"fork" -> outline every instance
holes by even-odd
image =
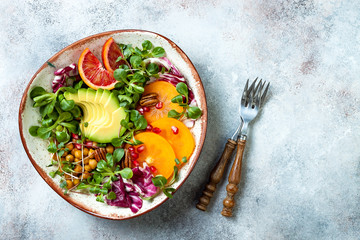
[[[249,123],[256,117],[263,103],[270,84],[269,82],[264,90],[266,82],[262,83],[261,79],[255,88],[258,77],[253,82],[248,89],[249,81],[248,79],[247,81],[241,98],[240,115],[243,123],[241,129],[237,142],[237,150],[235,159],[230,172],[228,180],[229,182],[226,188],[227,192],[227,195],[223,202],[223,209],[221,213],[224,216],[228,217],[232,216],[233,208],[235,204],[234,196],[238,191],[238,186],[236,186],[240,183],[241,175],[241,169],[242,161],[246,143],[248,127]]]

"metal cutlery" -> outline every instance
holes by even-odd
[[[247,82],[244,89],[241,100],[240,113],[241,118],[243,122],[240,133],[238,137],[237,144],[237,150],[235,159],[230,172],[228,180],[229,182],[226,188],[227,192],[227,195],[223,202],[224,207],[221,213],[224,216],[228,217],[232,216],[232,211],[235,204],[234,196],[238,191],[238,186],[236,186],[240,183],[241,175],[241,166],[247,138],[248,125],[257,115],[261,107],[264,102],[270,83],[269,82],[265,88],[266,81],[263,84],[261,79],[255,87],[257,81],[257,77],[248,89],[249,79]]]
[[[208,205],[216,189],[217,184],[221,181],[229,159],[230,159],[236,147],[236,146],[240,144],[240,138],[239,140],[240,133],[243,123],[241,118],[241,120],[238,127],[232,137],[228,139],[222,154],[216,165],[212,170],[208,183],[206,185],[202,195],[199,200],[198,204],[196,206],[199,210],[206,211]],[[248,80],[244,89],[248,92],[254,88],[255,82],[248,88]],[[269,84],[264,92],[264,98],[267,90]],[[262,84],[261,87],[265,87]],[[246,92],[245,96],[248,94]],[[243,96],[244,98],[244,93]]]

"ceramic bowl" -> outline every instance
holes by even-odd
[[[168,199],[163,193],[153,199],[153,201],[144,201],[143,207],[136,213],[132,213],[129,208],[120,208],[97,202],[92,194],[86,195],[82,194],[72,193],[65,195],[59,185],[59,177],[51,178],[48,173],[56,169],[53,167],[48,167],[51,155],[47,150],[48,142],[39,138],[33,137],[29,134],[29,128],[34,125],[38,125],[38,121],[40,117],[38,109],[32,107],[32,101],[29,97],[29,90],[36,86],[41,86],[50,92],[54,69],[46,63],[44,63],[31,79],[24,92],[21,102],[19,112],[19,126],[21,138],[24,148],[31,162],[35,168],[48,185],[64,199],[77,208],[92,215],[99,217],[118,220],[133,218],[149,212],[159,206]],[[117,31],[106,32],[87,37],[72,44],[61,50],[48,60],[59,68],[64,67],[72,63],[77,63],[79,57],[82,51],[87,47],[100,59],[102,46],[109,37],[113,37],[115,41],[119,43],[132,44],[140,47],[142,42],[147,39],[151,41],[154,46],[161,46],[165,49],[167,56],[170,60],[180,71],[185,77],[193,91],[198,105],[203,111],[202,117],[196,121],[195,125],[191,130],[194,136],[196,144],[195,150],[188,162],[181,170],[179,175],[179,179],[173,186],[176,190],[184,183],[195,166],[203,145],[205,137],[207,124],[207,109],[205,93],[200,77],[193,64],[183,51],[173,42],[167,38],[156,33],[139,30],[119,30]]]

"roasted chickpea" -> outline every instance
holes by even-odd
[[[82,157],[82,151],[80,150],[76,150],[74,155],[75,157],[76,158],[81,159]]]
[[[76,163],[80,163],[81,161],[81,159],[75,158],[74,161]]]
[[[76,185],[80,183],[80,180],[78,179],[73,179],[74,186],[75,185]]]
[[[67,149],[68,147],[69,151],[72,151],[74,149],[74,145],[72,143],[68,143],[66,146]]]
[[[93,159],[92,158],[89,162],[89,166],[93,169],[95,169],[97,166],[97,161]]]
[[[89,165],[85,165],[84,167],[85,171],[90,172],[92,169]]]
[[[69,189],[73,187],[74,185],[72,181],[70,180],[66,180],[67,185],[67,189]]]
[[[86,165],[89,164],[89,160],[91,160],[89,158],[85,158],[84,161],[85,166]]]
[[[65,159],[67,160],[65,161],[73,162],[74,160],[74,156],[70,154],[68,155],[67,155]]]
[[[88,154],[89,158],[93,158],[96,156],[94,154],[95,150],[94,149],[90,149]]]
[[[62,157],[60,159],[61,162],[65,161],[65,159],[66,158]]]
[[[112,154],[114,150],[114,147],[112,145],[108,145],[106,148],[107,153],[111,153]]]
[[[89,172],[85,172],[82,174],[82,178],[85,179],[89,178],[90,177],[90,173]]]
[[[84,148],[83,150],[83,154],[84,156],[88,156],[89,150],[88,148]]]
[[[82,167],[80,165],[76,165],[74,169],[75,172],[78,173],[82,173]]]
[[[71,176],[67,174],[63,174],[65,175],[65,179],[68,180],[70,179],[71,181]]]
[[[71,154],[75,156],[75,151],[78,149],[74,148],[71,150]]]

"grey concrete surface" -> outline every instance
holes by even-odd
[[[98,1],[2,0],[0,7],[0,130],[0,239],[359,239],[360,233],[360,81],[360,1],[286,0],[282,1],[266,0],[242,1],[231,0],[187,1]],[[24,151],[19,136],[17,118],[21,96],[30,78],[47,59],[64,47],[84,37],[104,31],[129,28],[150,30],[169,37],[187,53],[199,72],[206,91],[209,115],[207,136],[201,156],[193,172],[172,200],[150,213],[132,220],[116,222],[93,217],[73,207],[53,192],[33,168]],[[260,116],[253,124],[245,155],[240,193],[236,196],[237,204],[234,218],[223,218],[220,213],[225,192],[226,180],[220,184],[208,212],[200,212],[195,205],[210,170],[221,152],[223,144],[238,122],[238,103],[241,90],[247,78],[254,78],[260,76],[272,83],[268,100]]]

